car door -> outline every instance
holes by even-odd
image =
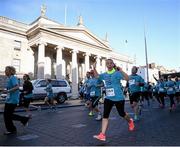
[[[54,94],[58,94],[60,90],[58,89],[60,88],[58,83],[60,82],[57,80],[52,80],[53,92]]]
[[[35,97],[42,97],[46,96],[46,92],[45,89],[47,85],[46,80],[40,80],[39,83],[38,81],[34,87],[34,89],[33,93]]]

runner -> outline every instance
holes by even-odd
[[[91,77],[90,74],[89,70],[86,74],[86,79],[83,86],[84,88],[84,93],[85,105],[88,105],[89,104],[90,96],[90,92],[89,81]]]
[[[174,100],[175,92],[175,82],[171,80],[171,76],[168,76],[168,81],[166,82],[167,94],[170,99],[170,109],[169,107],[170,112],[175,109],[175,104]]]
[[[17,130],[13,123],[13,120],[19,121],[25,126],[27,126],[28,125],[29,117],[22,116],[15,114],[14,113],[15,107],[16,109],[18,102],[19,104],[19,86],[17,77],[14,76],[16,72],[15,68],[12,66],[6,66],[5,71],[5,73],[8,78],[7,86],[7,90],[4,91],[4,93],[7,93],[6,102],[5,100],[4,115],[4,120],[7,131],[3,133],[5,134],[3,135],[7,135],[14,134],[18,131]]]
[[[101,97],[101,88],[104,84],[103,85],[103,81],[100,80],[96,78],[95,79],[94,72],[92,69],[90,72],[91,78],[89,82],[89,86],[91,87],[90,90],[90,99],[91,103],[89,107],[90,107],[90,114],[94,114],[92,113],[97,112],[98,114],[97,118],[96,119],[96,120],[100,120],[102,119],[102,115],[100,110],[99,110],[97,106],[98,106],[99,101]]]
[[[46,93],[47,91],[47,96],[45,98],[45,104],[48,104],[50,108],[56,110],[56,105],[54,101],[53,89],[52,88],[51,79],[47,79],[47,85],[45,89]]]
[[[165,84],[162,78],[161,78],[158,83],[157,88],[158,86],[158,93],[159,101],[160,105],[158,105],[162,108],[166,107],[165,106],[164,98],[166,93],[165,86]]]
[[[32,89],[33,91],[33,86],[31,82],[30,83],[30,78],[28,74],[24,74],[23,77],[24,82],[23,85],[23,90],[19,90],[21,91],[21,96],[19,97],[23,98],[24,103],[23,104],[24,107],[27,114],[31,119],[32,115],[29,109],[29,107],[31,100],[33,96]]]
[[[175,84],[176,93],[175,95],[176,99],[178,105],[180,101],[180,79],[179,81],[178,77],[175,78],[176,86]]]
[[[153,100],[155,98],[158,102],[158,103],[160,107],[161,103],[160,99],[158,95],[158,89],[159,81],[157,81],[157,83],[153,85]]]
[[[139,107],[138,109],[138,104],[140,97],[140,91],[141,91],[140,87],[144,85],[144,81],[142,77],[138,75],[137,74],[138,68],[135,66],[133,66],[132,69],[132,73],[129,77],[129,81],[127,82],[129,82],[130,102],[132,108],[134,112],[134,119],[135,121],[139,119],[138,117]]]
[[[144,82],[144,86],[142,86],[143,88],[143,100],[144,98],[147,102],[147,105],[150,106],[150,101],[149,94],[148,89],[149,91],[149,84],[146,82]]]
[[[99,75],[96,70],[96,67],[95,62],[93,65],[95,77],[97,77],[101,80],[104,80],[105,82],[106,96],[104,102],[104,108],[102,124],[102,128],[100,134],[92,136],[95,138],[102,141],[106,141],[106,135],[105,135],[108,125],[109,121],[109,117],[112,107],[115,105],[118,112],[120,116],[124,118],[128,123],[129,127],[129,130],[132,131],[134,130],[134,126],[133,119],[130,118],[128,114],[124,111],[125,98],[123,94],[122,88],[120,86],[120,81],[123,79],[128,80],[128,75],[124,72],[123,72],[121,68],[117,68],[117,70],[114,68],[114,64],[112,59],[107,59],[106,62],[106,64],[108,71]],[[118,69],[120,71],[117,71]]]

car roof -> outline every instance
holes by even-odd
[[[52,79],[50,80],[57,81],[67,81],[64,79]],[[33,81],[40,80],[38,81],[43,80],[47,80],[45,79],[35,79],[31,81]]]

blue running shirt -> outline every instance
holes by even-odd
[[[46,88],[47,89],[45,89],[47,93],[47,97],[50,99],[53,98],[53,92],[52,85],[53,84],[49,83]]]
[[[144,81],[142,77],[136,74],[134,75],[130,75],[129,78],[129,82],[128,80],[129,84],[129,89],[130,93],[140,92],[141,90],[140,86],[136,83],[144,83]]]
[[[86,80],[84,83],[85,87],[85,94],[90,94],[90,84],[89,83],[91,78],[87,79]]]
[[[158,89],[158,93],[165,93],[166,92],[165,87],[165,83],[163,82],[159,82],[157,85]]]
[[[175,84],[176,82],[175,86],[176,92],[180,92],[180,81],[176,81]]]
[[[19,90],[17,90],[12,92],[11,92],[7,94],[6,101],[6,103],[13,104],[18,104],[19,102]],[[7,85],[7,90],[9,90],[18,85],[18,79],[13,75],[11,75],[8,80]]]
[[[92,78],[89,80],[90,88],[90,96],[92,97],[96,97],[94,96],[100,97],[101,93],[101,87],[97,85],[102,84],[100,83],[104,81],[100,81],[100,80],[96,78]]]
[[[124,100],[124,97],[121,85],[120,80],[123,80],[124,78],[124,77],[121,72],[117,71],[114,72],[110,74],[109,74],[106,72],[99,75],[99,79],[102,80],[104,80],[105,84],[106,94],[105,98],[113,101],[117,101]]]
[[[175,82],[173,81],[167,81],[165,85],[166,85],[167,89],[167,93],[168,95],[173,94],[175,94]]]

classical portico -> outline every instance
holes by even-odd
[[[82,51],[81,47],[79,50],[76,46],[70,48],[69,46],[64,45],[64,46],[56,44],[52,44],[50,40],[46,41],[42,41],[31,45],[31,47],[34,52],[35,61],[34,65],[37,65],[35,73],[35,77],[38,78],[50,78],[65,79],[67,74],[69,74],[72,88],[73,96],[76,97],[78,96],[78,83],[83,80],[84,80],[87,70],[88,72],[91,68],[91,66],[96,60],[97,64],[97,69],[99,73],[105,71],[105,59],[108,57],[102,56],[89,51],[91,50],[87,48],[87,52],[83,51]]]

